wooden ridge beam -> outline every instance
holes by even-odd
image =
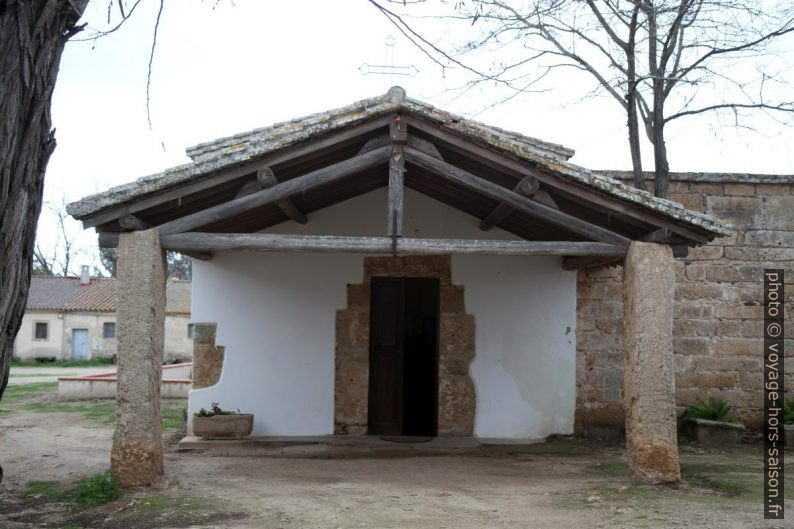
[[[307,224],[307,217],[297,208],[292,200],[288,198],[276,200],[276,204],[282,212],[294,221],[300,224]],[[270,167],[262,167],[257,172],[257,179],[260,184],[262,189],[267,189],[273,187],[279,183]]]
[[[390,155],[391,147],[383,147],[310,172],[299,177],[282,182],[271,187],[194,213],[157,226],[161,234],[170,234],[191,231],[210,224],[227,219],[259,207],[271,204],[313,188],[339,180],[361,171],[373,168],[387,161]]]
[[[535,218],[542,220],[567,231],[597,241],[628,246],[630,239],[612,231],[526,198],[508,189],[411,148],[406,146],[405,151],[406,160],[447,180],[471,189],[507,204]]]
[[[380,237],[322,236],[267,234],[232,234],[189,232],[159,236],[163,249],[185,253],[224,251],[233,250],[290,252],[379,253],[417,254],[522,255],[571,256],[595,256],[615,258],[622,258],[626,252],[626,246],[597,242],[558,241],[491,240],[403,238]],[[119,233],[104,232],[99,235],[100,247],[112,247],[118,244]]]
[[[183,197],[210,189],[245,177],[265,166],[272,167],[323,151],[336,144],[349,142],[385,127],[390,123],[391,116],[384,116],[328,135],[321,139],[282,150],[249,162],[241,166],[219,171],[209,176],[176,185],[170,189],[154,192],[129,204],[119,205],[81,218],[84,228],[89,228],[115,221],[120,217],[126,214],[139,212],[172,201],[178,201]]]

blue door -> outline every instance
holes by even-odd
[[[83,360],[88,359],[88,329],[72,329],[72,359],[77,360]]]

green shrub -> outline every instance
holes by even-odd
[[[702,419],[726,422],[737,422],[731,415],[731,406],[725,400],[713,397],[710,397],[707,401],[699,400],[697,402],[686,407],[683,416],[684,419]]]
[[[784,423],[789,424],[794,423],[794,399],[787,399],[784,404],[784,410],[783,419]]]
[[[79,506],[102,504],[116,499],[121,496],[121,488],[118,478],[109,471],[94,475],[78,484],[73,494],[74,503]]]
[[[220,407],[218,402],[213,402],[209,411],[208,411],[202,407],[198,412],[194,413],[194,416],[199,417],[211,417],[219,415],[234,415],[239,414],[239,410],[237,411],[222,410]]]

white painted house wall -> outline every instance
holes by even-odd
[[[189,414],[218,401],[221,407],[255,413],[254,435],[316,435],[333,433],[335,313],[346,305],[346,284],[361,282],[363,275],[363,255],[218,252],[212,261],[193,261],[192,321],[218,323],[217,344],[227,347],[221,379],[216,386],[190,391]],[[470,371],[477,391],[476,436],[486,438],[535,438],[572,431],[575,400],[575,273],[561,270],[559,258],[454,256],[452,260],[453,283],[465,286],[466,311],[474,315],[477,329],[476,356]],[[353,235],[376,236],[385,233],[385,188],[312,214],[306,226],[291,222],[266,230],[273,233]],[[496,229],[485,234],[477,228],[478,220],[418,193],[406,189],[404,235],[424,237],[513,239],[512,234]]]

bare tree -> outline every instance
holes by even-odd
[[[50,113],[53,91],[62,54],[66,43],[85,28],[78,23],[90,0],[0,0],[0,132],[0,399],[7,384],[14,339],[19,329],[26,302],[34,256],[34,245],[37,221],[41,210],[44,173],[56,143]],[[101,0],[107,3],[109,30],[93,32],[88,38],[94,38],[114,32],[128,18],[142,0]],[[159,19],[164,1],[160,0],[160,5],[152,47],[153,53]],[[149,79],[151,75],[151,59],[150,55]],[[149,88],[147,82],[147,110]]]
[[[0,369],[0,397],[6,388],[14,339],[19,329],[26,302],[32,265],[36,225],[41,208],[44,173],[55,143],[50,114],[51,100],[62,52],[68,39],[81,30],[77,23],[89,0],[5,0],[0,3],[0,129]]]
[[[672,121],[711,112],[728,112],[740,127],[751,114],[761,111],[782,122],[794,117],[794,99],[780,87],[790,66],[779,51],[784,44],[791,48],[791,39],[781,38],[794,32],[794,8],[787,2],[772,3],[753,0],[536,0],[522,3],[500,0],[435,1],[442,11],[430,18],[441,18],[454,25],[455,35],[466,35],[466,40],[441,45],[418,29],[420,18],[411,19],[395,11],[389,4],[401,4],[410,13],[427,7],[428,0],[368,0],[424,53],[443,66],[463,66],[473,77],[469,85],[493,81],[516,93],[528,89],[559,68],[572,68],[585,73],[595,82],[590,86],[613,97],[625,112],[635,186],[644,188],[640,147],[642,129],[652,146],[655,166],[654,195],[666,197],[670,174],[664,128]],[[487,69],[469,63],[484,55],[492,58]]]
[[[55,239],[46,250],[42,243],[37,239],[34,247],[33,262],[33,274],[39,274],[67,276],[73,273],[72,265],[75,259],[82,253],[75,245],[77,234],[69,226],[69,219],[65,211],[65,203],[63,199],[58,203],[45,203],[44,208],[51,214],[55,224]]]

